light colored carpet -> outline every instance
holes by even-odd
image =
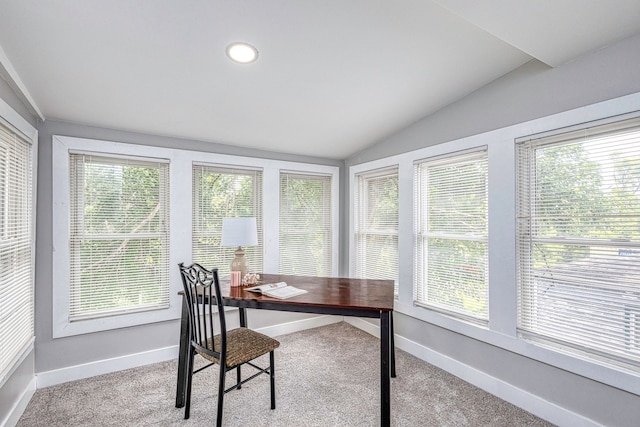
[[[225,396],[224,425],[231,426],[379,426],[379,343],[376,338],[346,323],[339,323],[278,337],[282,345],[276,351],[276,410],[269,410],[269,378],[263,375]],[[215,421],[217,389],[217,366],[194,375],[191,416],[190,420],[183,420],[183,409],[175,408],[175,384],[177,360],[173,360],[37,390],[19,423],[18,427],[127,426],[212,426]],[[402,351],[397,350],[397,377],[391,380],[391,404],[392,426],[550,426],[546,422]],[[236,373],[230,372],[227,379],[233,379]]]

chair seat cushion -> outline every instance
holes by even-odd
[[[252,360],[258,357],[268,353],[278,347],[281,344],[276,340],[265,335],[244,327],[241,327],[227,332],[227,357],[226,364],[227,368],[232,368]],[[218,358],[211,354],[206,353],[202,351],[197,351],[205,358],[215,363],[219,363]],[[218,352],[221,348],[221,339],[219,334],[214,337],[214,344],[213,348]],[[207,347],[212,349],[210,337],[207,343]]]

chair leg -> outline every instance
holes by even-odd
[[[216,427],[222,427],[222,423],[223,401],[224,397],[226,368],[225,364],[221,362],[220,367],[219,384],[218,397],[217,412]]]
[[[242,380],[241,379],[241,366],[240,364],[237,368],[237,382],[238,386],[237,388],[238,390],[241,389],[241,385],[240,384]]]
[[[270,351],[270,381],[271,403],[271,408],[272,410],[276,408],[275,395],[275,374],[274,370],[275,366],[274,359],[274,351]]]
[[[185,410],[184,419],[189,419],[190,415],[190,406],[191,396],[192,382],[194,367],[194,352],[193,347],[189,344],[189,350],[187,360],[187,380],[185,394]]]

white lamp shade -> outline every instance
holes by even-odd
[[[222,246],[231,246],[235,247],[240,246],[254,246],[258,244],[256,217],[250,217],[248,218],[223,218],[222,231]]]

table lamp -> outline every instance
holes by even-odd
[[[256,217],[246,217],[244,218],[223,218],[222,231],[222,246],[229,246],[238,247],[235,251],[235,257],[231,263],[231,271],[237,271],[241,272],[241,278],[244,279],[248,269],[248,261],[242,246],[254,246],[258,244]]]

